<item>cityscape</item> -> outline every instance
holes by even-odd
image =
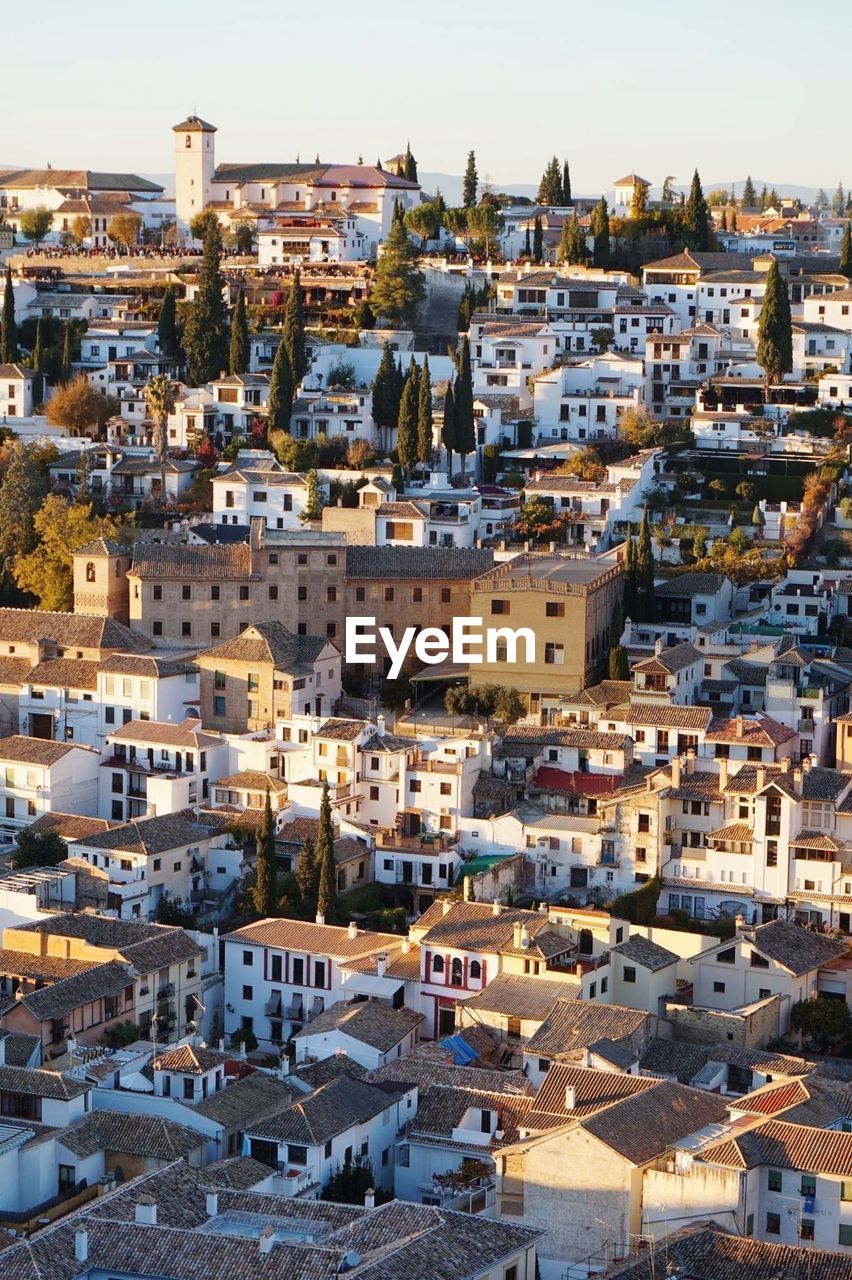
[[[763,143],[708,130],[699,104],[660,99],[625,69],[621,99],[585,122],[553,98],[553,51],[541,48],[542,102],[508,74],[531,61],[542,36],[473,27],[475,3],[455,31],[493,56],[485,113],[424,104],[395,62],[381,105],[364,83],[338,118],[307,90],[309,47],[292,47],[291,93],[279,109],[242,66],[228,90],[208,76],[212,32],[201,33],[186,76],[127,126],[124,102],[89,129],[77,102],[54,125],[7,111],[0,170],[0,1268],[2,1280],[718,1280],[848,1280],[852,1275],[852,184],[838,136],[803,155],[768,117]],[[374,79],[391,46],[353,26],[348,64]],[[589,91],[608,56],[601,15],[577,20],[599,42],[575,84]],[[644,118],[684,111],[671,130],[615,128],[626,104]],[[730,73],[744,77],[759,23],[748,16]],[[66,93],[66,65],[51,42],[49,94]],[[527,122],[501,136],[498,94]],[[461,50],[453,46],[436,88],[456,78]],[[643,58],[653,36],[623,15]],[[339,27],[327,74],[347,65]],[[100,108],[117,92],[105,67]],[[111,39],[133,38],[123,13]],[[426,69],[422,38],[409,70]]]

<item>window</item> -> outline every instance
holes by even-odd
[[[240,601],[248,601],[250,598],[250,591],[248,585],[241,585],[239,588],[239,597]]]
[[[545,647],[545,664],[552,665],[564,665],[564,646],[560,643],[550,642],[546,642]]]
[[[713,985],[713,989],[715,993],[724,994],[726,989],[726,984],[722,981],[714,981]]]
[[[799,1237],[803,1240],[814,1240],[814,1220],[801,1218]]]
[[[307,1147],[299,1145],[288,1144],[287,1151],[287,1158],[289,1163],[303,1166],[307,1165]]]
[[[433,965],[432,963],[433,972],[438,973],[443,973],[445,967],[443,955],[435,955],[433,958]]]
[[[766,1233],[770,1235],[780,1235],[780,1214],[776,1213],[767,1213],[766,1218]]]
[[[546,617],[555,617],[560,618],[564,617],[565,609],[564,603],[558,602],[546,602],[546,610],[545,608]]]
[[[252,950],[244,950],[243,953],[242,962],[244,967],[252,967],[254,954]]]
[[[214,717],[225,717],[226,713],[226,700],[223,696],[214,697]]]
[[[219,601],[221,592],[220,587],[217,583],[211,586],[211,601]]]
[[[838,1243],[841,1245],[852,1245],[852,1225],[842,1224],[839,1226]]]
[[[802,1174],[800,1185],[800,1195],[803,1197],[813,1197],[816,1193],[816,1180],[815,1176]]]
[[[71,1165],[58,1164],[58,1190],[60,1195],[67,1191],[71,1191],[76,1185],[76,1174],[75,1167]]]
[[[625,983],[635,984],[636,980],[636,970],[634,966],[625,966],[623,972],[623,979]]]
[[[510,612],[510,601],[503,599],[495,599],[491,601],[491,615],[508,615]]]
[[[469,972],[470,978],[478,981],[481,977],[481,965],[479,961],[475,960],[470,962]]]
[[[736,953],[735,948],[730,948],[717,954],[717,962],[729,964],[734,964],[736,959]]]
[[[184,637],[191,637],[192,631],[191,622],[187,621],[183,621],[181,625],[181,635]]]
[[[182,587],[182,599],[187,601],[191,599],[191,586],[188,584],[184,584]]]

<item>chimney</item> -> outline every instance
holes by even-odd
[[[720,792],[724,793],[728,780],[728,759],[724,757],[719,757],[717,761],[718,766],[719,784],[719,788]]]
[[[793,787],[796,794],[802,795],[803,773],[802,768],[798,767],[793,770]]]
[[[502,909],[501,905],[499,901],[495,900],[492,904],[492,915],[496,917],[500,915]]]
[[[137,1225],[146,1225],[157,1226],[157,1205],[155,1200],[149,1195],[144,1195],[139,1198],[135,1205],[135,1221]]]
[[[522,936],[522,927],[521,923],[516,921],[513,925],[513,945],[515,949],[520,949]]]
[[[573,1111],[576,1107],[576,1087],[572,1084],[567,1084],[565,1088],[565,1107],[566,1111]]]
[[[386,724],[386,720],[384,714],[379,714],[376,718],[377,735],[382,738],[385,736]]]
[[[756,770],[756,786],[758,791],[762,790],[766,782],[766,769],[764,765],[759,765]]]
[[[386,972],[388,959],[386,952],[378,954],[376,963],[377,967],[377,976],[380,978],[384,977]]]
[[[578,961],[575,966],[575,973],[576,977],[582,979],[583,975],[583,967],[582,963]]]
[[[216,1191],[206,1193],[206,1211],[208,1218],[215,1218],[218,1214],[218,1195]]]
[[[283,1080],[287,1078],[290,1073],[290,1059],[285,1051],[281,1056],[279,1062],[278,1077]]]
[[[452,902],[449,898],[445,897],[441,900],[442,916],[446,916],[452,908]]]
[[[6,1036],[5,1032],[0,1040],[0,1066],[5,1065],[6,1059]]]
[[[791,762],[789,757],[783,757],[778,763],[781,773],[788,773],[790,768],[790,764]]]
[[[375,1189],[371,1187],[365,1192],[364,1205],[365,1209],[371,1209],[375,1208]]]
[[[347,935],[350,940],[356,940],[358,931],[356,922],[350,921],[348,925]]]
[[[317,912],[315,918],[315,923],[318,925],[325,925],[325,915],[321,912]]]
[[[735,733],[737,738],[741,740],[744,735],[744,719],[742,715],[738,714],[735,719]]]
[[[471,878],[469,875],[464,877],[463,882],[463,899],[466,903],[472,900],[472,887]]]
[[[802,758],[802,768],[805,773],[809,772],[812,767],[813,763],[813,759],[811,755],[809,755]]]
[[[654,653],[656,657],[661,654],[663,650],[663,642],[662,637],[658,636],[655,641],[654,646]]]
[[[267,1225],[260,1234],[259,1241],[260,1251],[261,1255],[267,1255],[271,1252],[275,1238],[275,1233],[272,1225]]]
[[[401,948],[402,954],[409,954],[411,947],[411,942],[410,937],[406,936],[402,938],[401,944]]]
[[[74,1237],[74,1253],[75,1261],[82,1263],[88,1261],[88,1231],[84,1228],[75,1230]]]
[[[521,931],[520,944],[522,948],[528,948],[530,941],[529,932],[525,923],[521,927]]]
[[[671,775],[672,787],[676,789],[680,786],[681,778],[681,759],[676,755],[671,762]]]

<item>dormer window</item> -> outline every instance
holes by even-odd
[[[185,136],[185,149],[191,149],[192,142],[190,133]]]

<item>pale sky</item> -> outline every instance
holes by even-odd
[[[535,182],[552,153],[569,160],[575,194],[595,194],[632,169],[659,187],[666,175],[687,183],[696,164],[706,184],[754,175],[755,180],[826,187],[852,182],[847,141],[852,6],[843,3],[807,14],[791,0],[761,6],[726,0],[704,6],[682,0],[611,0],[590,6],[552,0],[446,0],[324,0],[315,7],[300,0],[147,0],[143,6],[113,3],[87,16],[64,0],[45,0],[35,28],[4,59],[4,103],[0,117],[0,163],[164,173],[174,171],[171,127],[193,109],[216,125],[218,161],[309,161],[374,161],[403,149],[409,137],[421,170],[461,174],[469,148],[476,149],[480,179],[489,175],[494,185]]]

